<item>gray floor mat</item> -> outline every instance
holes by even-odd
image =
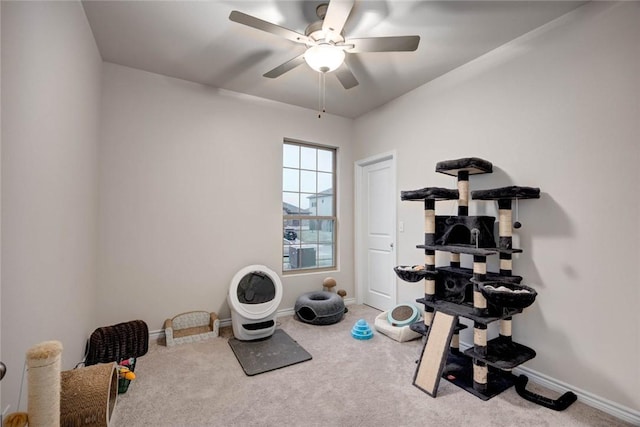
[[[271,337],[254,341],[241,341],[231,337],[228,342],[247,376],[251,376],[299,363],[313,359],[311,355],[287,334],[282,329],[277,329]]]

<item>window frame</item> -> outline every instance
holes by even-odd
[[[316,254],[316,267],[306,267],[292,268],[290,263],[289,269],[285,269],[285,262],[284,249],[289,245],[285,245],[284,240],[281,247],[282,271],[282,275],[288,275],[303,274],[327,271],[336,271],[338,268],[338,226],[337,203],[337,169],[338,147],[285,138],[282,143],[283,154],[285,145],[292,145],[328,151],[332,153],[332,211],[333,215],[317,215],[317,205],[315,208],[316,215],[287,214],[283,212],[281,223],[284,231],[285,221],[295,221],[328,220],[333,222],[332,239],[331,243],[332,249],[332,266],[318,267],[318,255]],[[324,172],[318,169],[318,162],[316,157],[316,165],[315,169],[311,169],[303,168],[300,163],[297,168],[286,167],[283,160],[281,171],[283,177],[285,169],[296,169],[300,171]],[[281,182],[280,196],[281,198],[281,203],[284,203],[283,195],[285,192],[302,194],[306,194],[299,186],[297,192],[285,191]],[[316,188],[315,196],[319,195],[319,188]],[[321,243],[316,242],[316,247]]]

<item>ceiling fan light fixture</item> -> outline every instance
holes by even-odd
[[[344,50],[329,43],[321,43],[307,49],[304,55],[304,58],[307,64],[315,71],[325,73],[334,71],[344,62],[345,56]]]

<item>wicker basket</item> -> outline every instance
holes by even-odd
[[[149,339],[149,334],[147,324],[141,320],[136,320],[96,329],[89,338],[86,365],[88,366],[100,363],[118,362],[133,357],[137,358],[145,355],[148,351]]]
[[[481,292],[490,304],[502,308],[522,309],[531,305],[536,300],[537,292],[532,288],[519,284],[500,282],[486,282],[478,286]],[[504,287],[510,290],[499,290],[500,287]],[[521,292],[512,292],[514,291],[523,291]]]

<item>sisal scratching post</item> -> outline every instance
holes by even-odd
[[[61,372],[62,393],[61,391],[60,417],[62,427],[106,427],[110,425],[112,415],[117,401],[118,383],[118,375],[115,363],[93,365]]]
[[[435,198],[424,198],[424,233],[425,245],[431,245],[435,244]],[[424,278],[425,294],[425,300],[431,301],[435,299],[436,280],[434,275],[429,275]],[[429,249],[425,249],[425,269],[430,272],[435,272],[435,250]],[[434,315],[434,309],[431,307],[425,307],[423,314],[423,321],[426,327],[430,326]]]
[[[487,393],[488,389],[488,367],[486,363],[474,357],[473,362],[473,388],[480,393]],[[474,332],[473,336],[475,353],[483,357],[487,357],[487,325],[474,320]],[[483,282],[486,278],[486,256],[480,256],[474,255],[473,274],[473,278],[478,282]],[[484,315],[487,311],[487,301],[480,291],[477,282],[474,285],[474,312],[478,315]]]
[[[458,205],[458,216],[468,216],[469,196],[469,171],[465,170],[459,170],[457,176],[457,185],[459,194]]]
[[[513,233],[512,226],[512,203],[511,199],[498,199],[499,215],[499,244],[501,248],[512,249],[512,237]],[[500,338],[505,342],[512,342],[512,316],[499,320]],[[500,252],[500,274],[506,276],[512,276],[512,253]]]
[[[459,170],[457,173],[457,186],[459,195],[458,200],[458,216],[468,216],[469,212],[469,198],[470,194],[469,187],[469,170]],[[459,343],[459,329],[455,329],[453,337],[451,341],[451,351],[456,354],[460,354]],[[461,258],[459,253],[451,253],[450,266],[454,268],[460,268],[461,264],[460,263]]]
[[[28,421],[30,427],[56,427],[60,426],[60,396],[61,384],[60,380],[62,345],[59,341],[46,341],[29,349],[26,354],[28,373]]]

